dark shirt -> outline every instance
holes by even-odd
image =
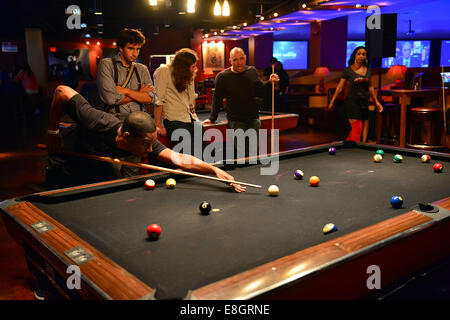
[[[280,80],[278,84],[279,89],[283,94],[285,91],[285,90],[289,85],[289,77],[287,73],[284,69],[276,70],[275,68],[275,74],[277,74],[278,75]],[[271,73],[272,75],[272,67],[270,66],[265,69],[263,75],[267,77],[269,80]]]
[[[217,121],[218,114],[223,105],[222,100],[226,98],[226,107],[227,117],[229,121],[237,121],[248,122],[258,118],[259,107],[255,99],[257,97],[263,97],[265,87],[269,88],[270,81],[261,81],[255,68],[247,66],[246,70],[240,73],[235,73],[229,68],[219,73],[216,78],[216,82],[211,113],[209,119],[213,122]]]
[[[117,129],[121,127],[123,122],[114,115],[94,108],[79,94],[71,98],[66,107],[66,112],[76,123],[69,127],[63,130],[61,134],[64,148],[74,152],[116,158],[124,158],[132,155],[129,152],[119,149],[116,144]],[[57,174],[56,180],[56,184],[65,186],[85,184],[95,182],[122,178],[123,174],[111,163],[64,155],[59,155],[54,157],[49,157],[49,171]],[[156,139],[152,146],[153,150],[149,155],[149,161],[155,161],[160,152],[167,148],[158,141]]]
[[[370,68],[367,68],[366,75],[362,76],[358,74],[349,67],[347,67],[343,72],[341,77],[347,80],[349,84],[349,89],[347,99],[363,99],[367,100],[368,105],[370,95],[369,92],[371,73]]]

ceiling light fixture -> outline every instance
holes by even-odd
[[[230,16],[230,8],[229,4],[227,0],[225,0],[223,6],[222,11],[222,15],[225,16]]]
[[[215,16],[219,16],[222,15],[222,9],[218,1],[219,0],[216,0],[214,8],[214,14]]]
[[[149,5],[152,6],[157,6],[157,0],[149,0]]]
[[[187,0],[187,12],[190,13],[195,13],[195,9],[196,1],[194,0]]]

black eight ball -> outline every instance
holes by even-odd
[[[199,208],[202,215],[208,215],[211,210],[211,206],[209,202],[205,201],[204,201],[201,203]]]

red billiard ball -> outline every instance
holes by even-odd
[[[147,179],[145,183],[145,187],[147,190],[151,190],[155,188],[155,182],[153,180],[149,179],[148,180]]]
[[[439,172],[438,173],[443,171],[443,165],[439,163],[437,163],[433,165],[433,169],[435,172]]]
[[[421,161],[424,163],[428,163],[430,161],[431,157],[429,155],[425,154],[421,157]]]
[[[161,232],[161,227],[157,224],[152,224],[148,226],[147,230],[147,234],[150,239],[154,240],[158,238],[160,236]]]

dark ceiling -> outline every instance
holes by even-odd
[[[83,34],[88,33],[93,37],[108,38],[114,38],[123,27],[139,28],[143,30],[147,37],[163,28],[218,29],[247,21],[249,24],[255,22],[257,14],[269,12],[287,6],[291,6],[296,9],[299,1],[253,0],[229,0],[231,11],[231,16],[218,18],[213,15],[213,7],[216,0],[196,0],[197,6],[197,13],[180,15],[179,11],[186,11],[186,0],[158,0],[158,7],[149,7],[149,0],[51,0],[30,1],[26,0],[15,0],[11,1],[1,1],[0,8],[0,24],[1,28],[0,39],[24,37],[24,28],[36,27],[42,30],[45,38],[49,40],[70,40],[80,38]],[[69,5],[78,5],[82,11],[81,22],[87,25],[87,29],[77,30],[69,30],[66,26],[66,21],[68,17],[64,12]],[[94,9],[96,5],[101,7],[103,15],[99,16],[94,15]],[[98,27],[98,23],[102,23],[104,27]],[[102,28],[103,34],[97,33]],[[218,1],[223,4],[223,0]]]

